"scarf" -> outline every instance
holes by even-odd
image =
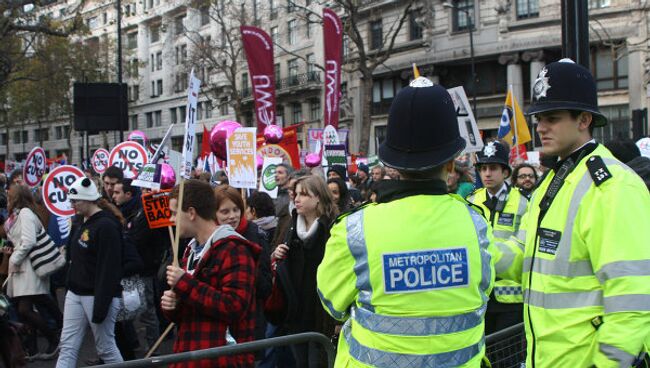
[[[263,230],[267,231],[273,229],[277,227],[278,220],[277,217],[273,216],[265,216],[267,217],[263,217],[255,219],[253,221],[257,226]]]
[[[309,229],[306,228],[306,223],[305,219],[302,215],[298,215],[296,223],[296,233],[299,238],[304,241],[312,236],[316,231],[318,227],[318,218],[313,222]]]

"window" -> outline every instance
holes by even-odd
[[[40,129],[35,129],[34,132],[34,140],[35,142],[48,141],[49,139],[49,129],[47,128],[42,128]]]
[[[276,123],[280,126],[284,126],[284,106],[282,105],[277,105],[276,110]]]
[[[163,112],[160,110],[154,112],[154,122],[155,126],[161,126],[162,124],[161,113]]]
[[[161,96],[163,93],[163,81],[162,79],[158,79],[156,83],[156,92],[157,92],[156,96]]]
[[[138,101],[139,99],[139,84],[137,84],[132,86],[132,93],[133,101]]]
[[[296,6],[293,0],[287,0],[287,12],[290,13],[295,11],[296,10]]]
[[[202,120],[203,118],[203,102],[199,102],[197,103],[196,120]]]
[[[320,119],[321,117],[321,107],[320,100],[316,99],[310,101],[310,120],[312,121],[316,121]]]
[[[306,22],[305,20],[306,34],[307,38],[311,38],[311,37],[313,33],[313,27],[315,23],[311,21],[311,15],[310,13],[307,17]]]
[[[181,106],[178,108],[179,114],[179,118],[184,124],[186,117],[186,106]]]
[[[241,85],[243,90],[245,90],[249,89],[249,77],[248,73],[242,73],[241,78]]]
[[[280,82],[281,76],[280,64],[279,63],[275,63],[277,64],[274,64],[274,76],[276,85]]]
[[[212,102],[209,100],[204,102],[205,110],[205,118],[207,119],[212,118],[212,111],[213,107],[212,106]]]
[[[589,9],[596,9],[608,7],[610,6],[610,0],[589,0]]]
[[[307,64],[307,72],[310,77],[316,72],[315,69],[315,62],[316,64],[315,55],[312,53],[311,53],[306,56]]]
[[[277,44],[278,42],[278,27],[276,26],[271,28],[271,36],[273,43]]]
[[[182,92],[187,90],[188,88],[188,83],[189,83],[187,75],[184,73],[178,73],[176,74],[175,87],[175,92]]]
[[[411,41],[416,40],[422,39],[423,35],[423,31],[421,26],[420,25],[417,20],[418,15],[416,11],[412,11],[409,15],[409,38]]]
[[[130,129],[133,130],[138,128],[138,115],[136,114],[130,116]]]
[[[146,127],[148,128],[152,128],[153,126],[153,113],[151,112],[147,112],[146,115]]]
[[[297,22],[294,18],[294,20],[290,20],[287,25],[288,25],[287,30],[287,41],[290,45],[294,45],[296,41],[296,32]]]
[[[472,21],[472,26],[474,29],[474,21],[475,17],[474,10],[474,0],[456,0],[454,3],[454,8],[452,9],[453,17],[452,22],[454,31],[462,31],[468,29],[469,24],[468,13],[471,17]]]
[[[158,24],[150,27],[150,42],[153,43],[158,42],[160,39],[160,25]]]
[[[383,43],[383,39],[382,20],[378,20],[370,23],[370,49],[373,50],[381,48]]]
[[[299,59],[295,58],[290,60],[287,63],[288,72],[289,76],[289,85],[297,85],[298,83],[298,60]]]
[[[229,110],[228,99],[227,97],[224,97],[220,99],[219,110],[220,108],[220,115],[224,116],[229,114]]]
[[[1,133],[0,136],[0,145],[7,145],[7,134],[5,133]]]
[[[136,49],[137,47],[137,36],[138,36],[137,32],[133,32],[128,34],[127,35],[127,48],[130,49]]]
[[[22,143],[28,143],[28,132],[29,131],[26,130],[22,131]]]
[[[372,114],[387,114],[393,99],[402,87],[402,80],[396,77],[391,78],[377,79],[373,81],[372,98]]]
[[[150,61],[151,68],[152,73],[155,69],[155,59],[154,54],[151,54],[151,63]]]
[[[14,144],[18,144],[21,143],[21,132],[19,131],[14,131],[13,134],[13,142]]]
[[[631,139],[632,127],[631,119],[629,115],[629,105],[615,105],[613,106],[608,106],[600,107],[601,112],[608,120],[607,126],[595,128],[593,132],[593,138],[599,142],[605,144],[612,140],[619,139]]]
[[[184,138],[184,136],[179,136],[177,137],[172,137],[171,140],[171,148],[176,151],[181,152],[183,148]]]
[[[64,127],[62,126],[58,126],[56,127],[55,128],[55,139],[59,140],[64,138]]]
[[[349,37],[345,34],[344,33],[342,40],[342,56],[345,61],[349,56]]]
[[[300,123],[302,120],[302,108],[301,103],[292,103],[292,123],[295,124]]]
[[[170,120],[171,124],[176,124],[178,121],[178,117],[176,111],[178,109],[174,108],[170,108],[169,111],[170,116]]]
[[[602,90],[623,89],[628,87],[628,57],[625,49],[598,48],[591,51],[591,70],[596,80],[598,90]]]
[[[179,16],[174,19],[174,29],[175,35],[179,36],[183,34],[184,32],[184,27],[183,23],[185,16],[186,15],[181,15],[183,16]]]
[[[269,7],[270,19],[272,20],[277,18],[278,14],[277,10],[276,1],[274,0],[269,0]]]
[[[157,53],[156,51],[156,70],[162,70],[163,61],[162,56],[162,51],[158,51]]]
[[[154,92],[156,92],[156,88],[155,81],[151,81],[151,90],[150,97],[157,97],[156,93]]]
[[[106,12],[103,12],[102,17],[103,24],[106,24],[108,21],[108,17]]]
[[[529,18],[538,17],[539,13],[538,0],[517,0],[516,5],[517,19],[525,19]]]
[[[209,12],[210,10],[209,6],[205,6],[200,8],[200,21],[201,26],[203,26],[209,24],[210,20],[210,16]]]

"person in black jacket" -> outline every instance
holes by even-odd
[[[70,239],[69,250],[71,260],[67,278],[68,291],[66,295],[63,326],[57,368],[76,367],[79,350],[89,324],[94,336],[96,350],[100,359],[107,363],[118,363],[123,361],[115,341],[114,328],[119,308],[119,299],[121,291],[120,280],[122,276],[122,238],[120,221],[113,214],[101,209],[102,200],[94,183],[89,178],[80,178],[69,187],[68,196],[77,214],[83,217],[83,221]]]

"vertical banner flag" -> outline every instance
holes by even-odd
[[[188,99],[186,111],[185,126],[185,133],[183,145],[181,168],[180,176],[190,180],[193,157],[195,134],[196,111],[197,107],[198,94],[201,81],[195,78],[193,69],[191,70],[188,92]]]
[[[531,141],[531,136],[524,116],[510,88],[509,88],[504,107],[497,135],[499,139],[503,139],[512,147],[524,144]]]
[[[258,129],[261,133],[267,125],[274,124],[276,120],[275,111],[275,77],[273,57],[273,42],[270,36],[262,29],[250,26],[240,26],[242,41],[247,59],[255,104],[255,111],[258,124]]]
[[[229,184],[234,187],[239,188],[248,188],[255,189],[257,182],[256,149],[256,128],[238,128],[227,140],[227,152],[228,168]]]
[[[459,128],[459,132],[466,141],[466,147],[463,152],[468,153],[481,151],[484,145],[474,116],[465,92],[463,86],[451,88],[447,90],[452,98],[457,114],[457,119]]]
[[[277,198],[278,188],[275,178],[275,172],[278,165],[283,161],[281,157],[263,157],[263,167],[261,173],[261,178],[259,186],[259,191],[268,193],[270,197],[274,199]]]
[[[340,98],[341,70],[342,43],[343,35],[342,24],[340,19],[335,12],[327,8],[323,8],[323,33],[324,55],[325,67],[324,126],[332,125],[334,128],[338,128]]]

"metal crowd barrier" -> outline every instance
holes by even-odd
[[[486,355],[492,368],[520,368],[526,359],[526,337],[523,322],[486,336]]]
[[[333,345],[327,337],[319,333],[311,332],[271,338],[201,350],[172,354],[118,363],[108,364],[102,365],[102,368],[130,368],[151,367],[166,366],[173,363],[206,359],[212,359],[223,356],[254,352],[272,347],[291,345],[312,342],[320,344],[324,347],[327,354],[328,363],[328,367],[332,368],[334,364],[335,351]]]

